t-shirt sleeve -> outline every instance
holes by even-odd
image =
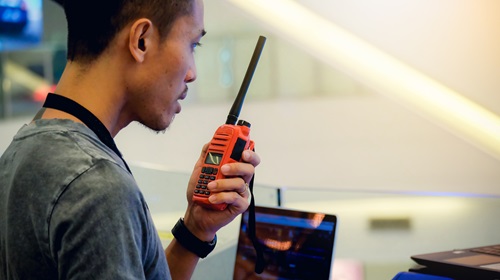
[[[52,259],[57,262],[58,271],[60,279],[170,279],[167,262],[156,230],[143,197],[131,175],[114,163],[102,159],[82,174],[66,187],[58,199],[54,203],[53,211],[49,223],[49,234]]]

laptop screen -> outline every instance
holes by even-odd
[[[256,224],[256,234],[258,241],[263,245],[266,268],[261,274],[254,273],[256,257],[256,253],[248,234],[248,211],[242,214],[233,279],[330,279],[333,258],[336,224],[336,216],[329,214],[309,212],[279,208],[261,207],[257,206],[255,210]]]

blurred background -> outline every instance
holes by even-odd
[[[290,207],[337,214],[340,219],[337,252],[340,259],[352,259],[364,267],[367,279],[385,279],[410,266],[409,254],[466,246],[478,246],[498,241],[495,214],[499,212],[500,180],[500,78],[500,2],[492,0],[380,0],[376,1],[354,0],[206,0],[205,5],[205,22],[207,33],[196,53],[198,78],[191,86],[181,112],[165,134],[150,132],[139,124],[131,124],[116,136],[117,145],[130,165],[151,207],[158,229],[168,231],[178,217],[158,218],[167,205],[175,205],[184,194],[185,184],[203,144],[208,142],[219,125],[223,124],[240,85],[259,35],[266,36],[267,41],[244,104],[240,117],[252,124],[251,137],[262,160],[256,172],[257,203]],[[54,1],[28,0],[0,0],[0,154],[4,151],[19,128],[30,121],[58,80],[66,62],[66,25],[63,10]],[[181,204],[172,211],[184,211]]]

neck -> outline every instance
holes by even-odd
[[[93,63],[91,67],[84,67],[75,62],[68,62],[55,91],[59,95],[66,97],[76,102],[84,107],[97,117],[104,125],[113,137],[117,135],[119,131],[131,122],[131,118],[124,116],[122,108],[125,106],[125,92],[121,87],[124,83],[118,75],[112,75],[115,71],[116,65],[107,61]],[[75,117],[61,111],[53,109],[48,109],[43,116],[43,118],[63,118],[78,121]]]

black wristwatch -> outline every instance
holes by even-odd
[[[203,241],[199,239],[189,231],[189,229],[185,226],[182,218],[181,217],[172,229],[172,234],[181,245],[188,250],[201,258],[205,258],[209,253],[213,251],[216,245],[217,241],[217,235],[213,240],[209,242]]]

